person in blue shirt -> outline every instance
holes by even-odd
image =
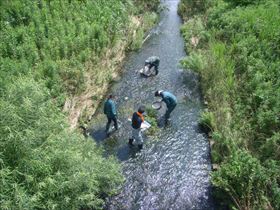
[[[114,96],[113,95],[109,95],[104,105],[104,113],[107,117],[108,121],[106,125],[106,130],[105,130],[107,135],[109,135],[109,131],[110,125],[112,121],[114,122],[114,126],[117,131],[118,129],[117,115],[115,101],[113,100]]]
[[[167,106],[167,110],[165,114],[165,120],[167,123],[167,121],[170,117],[171,112],[174,110],[177,104],[177,100],[175,96],[171,93],[167,91],[161,91],[159,90],[155,92],[155,96],[157,97],[161,97],[163,102],[165,102],[166,106]]]
[[[132,125],[131,123],[132,129],[132,138],[129,139],[129,145],[133,146],[133,140],[135,139],[137,141],[138,147],[141,150],[143,147],[143,140],[141,130],[141,125],[144,121],[144,118],[143,113],[145,112],[145,108],[144,106],[140,106],[137,112],[134,112],[132,118]]]

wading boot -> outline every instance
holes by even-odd
[[[169,118],[165,118],[164,122],[165,126],[166,126],[170,125],[171,121],[171,119]]]
[[[130,145],[128,146],[133,146],[133,138],[130,138],[128,144]]]
[[[106,129],[105,132],[107,138],[108,136],[109,138],[110,134],[109,130]]]
[[[138,147],[139,150],[143,149],[143,144],[139,144]]]

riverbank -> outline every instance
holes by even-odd
[[[85,64],[86,72],[84,79],[84,90],[77,95],[72,95],[67,98],[64,105],[63,110],[68,113],[68,120],[72,129],[76,128],[79,125],[87,128],[87,124],[91,119],[99,105],[104,99],[104,97],[110,87],[111,83],[119,79],[119,77],[122,72],[123,59],[125,59],[126,53],[132,50],[137,50],[140,48],[147,37],[146,31],[147,32],[158,22],[158,15],[156,12],[147,10],[144,14],[140,14],[135,16],[129,16],[127,22],[128,26],[124,34],[114,45],[107,49],[105,49],[103,54],[98,57],[93,59],[95,62],[90,61]]]
[[[267,2],[263,1],[202,1],[182,0],[178,10],[185,21],[181,30],[185,40],[185,45],[189,55],[181,62],[184,67],[200,73],[201,84],[207,107],[201,117],[201,123],[208,129],[212,147],[211,150],[212,162],[216,169],[212,174],[212,182],[215,187],[215,200],[222,206],[241,209],[279,209],[280,205],[279,169],[280,163],[279,149],[280,145],[279,138],[280,126],[279,113],[280,109],[279,102],[279,73],[278,69],[280,58],[279,44],[280,19],[279,4],[272,0]]]

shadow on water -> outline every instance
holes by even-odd
[[[107,136],[105,132],[104,133],[104,129],[99,129],[101,130],[95,130],[91,132],[91,137],[96,140],[97,143],[100,143],[106,139],[107,139]]]
[[[135,146],[129,146],[127,143],[128,140],[123,138],[123,131],[127,130],[131,131],[128,128],[130,124],[125,125],[126,128],[123,128],[123,123],[119,122],[120,129],[116,131],[112,125],[108,137],[105,131],[106,118],[105,120],[105,118],[101,120],[100,119],[97,121],[102,123],[98,124],[93,124],[93,128],[90,129],[90,135],[98,144],[102,144],[105,150],[105,156],[114,155],[121,161],[124,161],[129,159],[130,158],[135,158],[137,153],[139,152],[138,148]],[[123,118],[122,121],[126,121]]]
[[[122,126],[118,131],[114,132],[107,139],[104,131],[106,119],[102,112],[102,106],[93,119],[91,127],[91,135],[97,143],[103,146],[107,155],[115,155],[122,162],[124,175],[126,180],[119,194],[107,200],[107,209],[148,209],[213,209],[210,180],[209,174],[211,170],[209,143],[205,135],[199,130],[198,123],[199,114],[202,108],[198,76],[192,72],[180,69],[179,62],[186,55],[184,51],[184,43],[180,33],[181,20],[177,13],[177,5],[180,0],[167,0],[162,2],[168,9],[162,12],[160,24],[153,30],[157,32],[150,36],[139,51],[130,53],[124,64],[124,72],[121,79],[113,85],[112,92],[116,97],[118,113]],[[127,143],[131,134],[130,117],[140,104],[149,105],[154,101],[154,92],[161,89],[168,90],[177,96],[178,104],[171,115],[171,120],[168,126],[160,126],[158,137],[144,137],[144,148],[139,152],[136,146],[130,148]],[[153,54],[160,57],[159,74],[154,77],[144,78],[135,72],[143,67],[145,59]],[[165,107],[158,111],[158,119],[165,113]]]

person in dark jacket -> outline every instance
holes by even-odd
[[[155,94],[156,97],[161,97],[163,102],[165,102],[166,106],[167,106],[167,110],[165,114],[165,117],[166,123],[167,121],[170,117],[171,112],[174,110],[177,104],[177,100],[175,96],[171,93],[167,91],[156,91]]]
[[[158,73],[158,69],[160,61],[159,57],[155,56],[153,56],[149,57],[146,61],[145,59],[145,67],[148,67],[149,71],[150,71],[153,66],[155,69],[155,73],[156,73],[155,75],[159,74]]]
[[[144,118],[143,113],[145,112],[145,108],[144,106],[140,106],[137,112],[134,112],[132,118],[132,125],[131,123],[132,129],[132,138],[129,139],[129,145],[133,145],[133,140],[135,139],[137,142],[139,150],[143,148],[143,140],[141,130],[141,125],[144,121]]]
[[[116,107],[115,103],[113,99],[114,98],[113,95],[109,95],[109,96],[106,101],[104,105],[104,113],[107,117],[108,121],[106,125],[106,130],[105,130],[107,135],[109,135],[109,131],[110,125],[112,121],[114,122],[114,126],[116,130],[118,130],[118,126],[117,117]]]

